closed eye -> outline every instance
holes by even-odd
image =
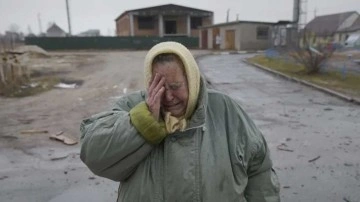
[[[174,83],[168,84],[166,89],[175,91],[181,88],[182,86],[182,82],[178,82],[180,83]]]

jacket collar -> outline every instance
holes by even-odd
[[[203,77],[201,77],[200,80],[200,88],[197,105],[195,110],[188,122],[188,127],[184,130],[189,130],[195,128],[201,127],[204,125],[205,121],[207,104],[208,100],[207,88],[206,87],[205,81]]]

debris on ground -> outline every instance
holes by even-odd
[[[352,202],[350,200],[345,197],[342,199],[346,202]]]
[[[78,142],[72,138],[68,137],[69,135],[64,136],[62,131],[59,132],[50,136],[49,138],[52,140],[54,140],[62,142],[67,145],[74,145],[78,143]]]
[[[28,54],[32,56],[49,57],[49,56],[48,52],[38,46],[34,45],[23,45],[25,46],[20,46],[15,49],[13,51],[9,51],[12,53],[17,54]]]
[[[344,163],[344,166],[349,167],[353,166],[353,164],[351,163]]]
[[[29,134],[44,133],[48,133],[48,130],[44,130],[38,129],[40,130],[34,129],[32,130],[25,130],[21,131],[21,134]]]
[[[50,159],[51,161],[55,161],[64,159],[68,157],[70,155],[64,155],[66,156],[55,157]]]
[[[40,84],[37,82],[33,83],[27,84],[25,85],[23,85],[20,87],[24,89],[29,88],[35,88],[39,86]]]
[[[35,119],[24,118],[20,118],[16,120],[23,124],[31,124],[34,120]]]
[[[290,152],[294,152],[294,150],[290,149],[288,149],[288,146],[284,143],[283,143],[277,146],[277,148],[278,150]]]
[[[57,84],[53,87],[65,89],[73,89],[77,87],[77,84],[76,83],[72,84],[60,83]]]
[[[0,138],[11,140],[15,140],[19,138],[18,137],[10,135],[4,135],[0,136]]]
[[[2,176],[1,178],[0,176],[0,180],[3,180],[9,177],[7,176]]]
[[[309,160],[308,162],[311,162],[309,163],[316,161],[317,160],[322,156],[318,156],[314,158]]]

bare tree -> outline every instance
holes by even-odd
[[[332,55],[335,50],[333,46],[331,44],[327,43],[319,43],[315,45],[316,39],[316,35],[304,29],[302,35],[301,33],[302,42],[302,46],[294,48],[294,51],[289,55],[305,67],[307,75],[308,74],[315,74],[319,72],[323,64],[324,64],[330,59]]]

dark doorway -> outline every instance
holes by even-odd
[[[176,21],[174,20],[166,20],[165,23],[165,34],[175,34],[177,33],[176,29],[177,25],[176,27]]]
[[[201,33],[202,34],[201,37],[202,49],[207,49],[208,47],[208,31],[205,29],[206,30],[202,30]]]

